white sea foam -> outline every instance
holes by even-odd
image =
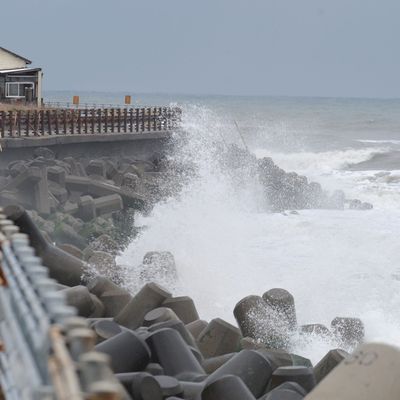
[[[267,149],[257,149],[254,151],[257,157],[261,158],[266,156],[271,157],[283,169],[291,171],[297,171],[306,174],[329,174],[333,171],[347,168],[350,165],[359,163],[370,159],[377,154],[381,154],[387,152],[387,148],[372,148],[340,150],[323,152],[302,152],[286,153],[272,152]]]
[[[301,211],[299,215],[266,214],[257,212],[257,190],[251,185],[239,189],[221,172],[210,154],[215,138],[228,133],[221,130],[223,126],[216,116],[202,109],[186,110],[187,119],[185,125],[190,137],[189,143],[178,151],[177,157],[190,158],[198,165],[199,176],[188,185],[179,198],[156,205],[150,216],[138,218],[137,223],[147,227],[139,238],[135,240],[121,257],[121,261],[132,266],[138,265],[148,250],[169,250],[175,255],[181,285],[176,292],[193,296],[202,318],[209,319],[219,316],[233,322],[232,310],[237,301],[250,294],[261,294],[272,287],[282,287],[292,292],[295,297],[299,323],[323,323],[328,325],[335,316],[358,316],[365,322],[367,340],[379,340],[400,344],[400,321],[398,317],[400,302],[400,283],[399,279],[400,255],[397,239],[400,229],[400,210],[386,205],[371,211],[331,211],[317,210]],[[336,170],[350,162],[367,160],[375,149],[320,154],[304,153],[295,160],[289,155],[271,155],[282,168],[313,171],[316,177],[328,176],[330,185],[345,186],[350,182],[360,181],[355,191],[360,195],[362,186],[375,185],[386,178],[376,171],[363,174]],[[316,339],[306,342],[300,340],[295,342],[293,350],[316,361],[324,355],[332,345]]]

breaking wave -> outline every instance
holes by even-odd
[[[217,162],[218,146],[223,146],[227,138],[235,133],[229,131],[221,118],[204,108],[190,107],[185,110],[184,128],[188,134],[186,140],[176,139],[176,150],[173,158],[193,162],[198,173],[186,185],[180,194],[156,205],[150,215],[137,217],[136,224],[144,227],[140,236],[132,242],[119,261],[134,267],[140,264],[145,253],[152,250],[171,251],[175,257],[179,279],[175,292],[192,296],[203,319],[220,317],[233,322],[233,309],[237,301],[250,294],[260,295],[274,287],[286,288],[295,296],[299,324],[314,323],[328,324],[336,316],[358,316],[365,322],[367,339],[399,343],[400,327],[397,316],[400,303],[400,283],[397,269],[400,264],[398,245],[400,211],[393,209],[372,210],[367,212],[316,210],[301,211],[299,215],[268,214],[259,210],[259,189],[249,173],[247,182],[242,176],[239,184]],[[334,170],[341,170],[351,163],[365,161],[386,149],[369,148],[319,153],[270,153],[264,150],[256,150],[257,157],[271,156],[280,167],[289,170],[312,172],[315,176],[327,173],[335,178]],[[293,351],[318,361],[334,344],[316,338],[308,341],[297,340],[293,345]],[[330,184],[341,186],[342,181],[338,179]]]

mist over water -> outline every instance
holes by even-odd
[[[175,294],[186,294],[193,297],[202,318],[209,320],[218,316],[233,322],[233,308],[237,301],[250,294],[261,295],[270,288],[281,287],[290,291],[295,299],[299,324],[322,323],[328,326],[335,316],[353,316],[361,318],[365,324],[367,340],[381,340],[399,344],[400,324],[398,313],[400,302],[400,255],[397,240],[400,229],[400,213],[398,205],[398,187],[390,189],[378,172],[353,172],[346,170],[347,166],[367,160],[375,154],[386,152],[384,147],[365,147],[322,152],[279,152],[253,147],[253,152],[259,157],[270,155],[278,165],[287,170],[294,170],[322,183],[326,189],[344,188],[348,194],[374,203],[375,209],[371,211],[306,210],[297,215],[269,214],[263,208],[259,188],[253,177],[248,176],[247,185],[237,185],[237,181],[226,171],[220,168],[215,151],[216,146],[241,141],[231,123],[216,113],[201,107],[188,107],[185,111],[184,129],[188,132],[188,142],[178,146],[174,157],[193,161],[198,169],[198,176],[190,181],[179,196],[157,205],[150,216],[139,218],[136,223],[147,227],[141,236],[131,244],[122,257],[122,262],[138,266],[147,250],[169,250],[175,255],[180,282],[174,289]],[[294,337],[293,351],[317,361],[331,348],[339,345],[316,338],[306,340]]]

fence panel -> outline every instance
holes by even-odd
[[[178,108],[164,107],[148,107],[146,108],[112,108],[70,109],[66,108],[52,109],[47,108],[34,110],[0,111],[0,137],[4,138],[58,135],[92,134],[135,133],[176,129],[179,125],[182,111]]]

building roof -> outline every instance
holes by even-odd
[[[17,68],[15,69],[10,69],[0,70],[0,75],[5,74],[12,74],[25,73],[41,71],[41,68]]]
[[[2,50],[12,55],[25,61],[27,64],[31,64],[33,62],[28,59],[26,59],[26,58],[19,55],[5,48],[0,46],[0,50]]]

